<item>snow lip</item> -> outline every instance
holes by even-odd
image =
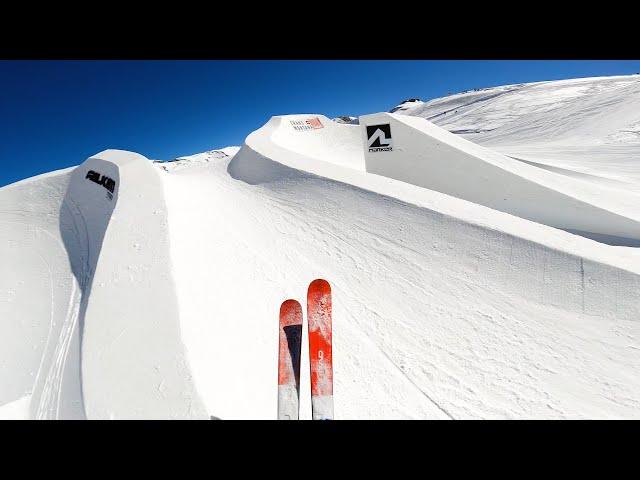
[[[636,206],[640,203],[640,195],[612,189],[606,197],[602,195],[604,188],[518,161],[456,135],[420,117],[386,113],[361,116],[361,123],[365,125],[389,123],[394,131],[394,141],[401,144],[391,153],[373,154],[365,152],[368,172],[384,175],[445,193],[557,228],[578,230],[640,241],[640,215]]]

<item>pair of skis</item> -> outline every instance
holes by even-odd
[[[307,311],[312,409],[312,419],[317,420],[333,419],[333,381],[332,358],[332,309],[331,288],[326,280],[316,279],[309,286],[307,296]],[[299,301],[289,299],[282,303],[280,310],[279,333],[278,404],[278,420],[297,420],[299,415],[300,360],[301,354],[303,313]]]

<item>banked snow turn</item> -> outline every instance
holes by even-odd
[[[86,231],[87,249],[71,250],[85,252],[86,256],[78,261],[81,269],[74,269],[83,289],[83,300],[80,311],[82,390],[87,418],[208,418],[192,383],[187,358],[181,341],[178,306],[172,272],[167,231],[167,213],[163,186],[157,171],[145,157],[131,152],[108,150],[91,158],[77,168],[70,184],[67,200],[79,210],[80,239]],[[96,173],[102,178],[110,177],[116,182],[111,193],[107,180],[96,182]]]
[[[265,157],[281,159],[292,167],[317,173],[317,160],[333,164],[328,169],[340,177],[344,167],[368,172],[433,190],[526,219],[615,245],[640,246],[640,196],[591,183],[533,166],[475,144],[443,129],[422,118],[388,113],[360,116],[359,125],[340,124],[320,115],[297,115],[277,116],[247,138],[246,145]],[[304,124],[312,118],[314,124]]]
[[[207,418],[193,386],[180,335],[178,308],[170,262],[166,207],[163,186],[158,173],[149,160],[135,153],[115,150],[107,150],[93,156],[73,170],[58,214],[60,241],[68,256],[69,272],[60,265],[54,273],[51,252],[47,255],[52,286],[50,325],[29,403],[29,417],[37,419],[60,419]],[[16,302],[6,317],[18,319],[27,306]],[[53,297],[53,286],[69,284],[65,291]],[[26,280],[27,287],[33,287],[38,279]],[[65,309],[56,308],[57,304],[68,305]]]

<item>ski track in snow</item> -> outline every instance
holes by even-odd
[[[31,252],[39,258],[43,265],[45,265],[49,284],[49,325],[47,341],[45,345],[45,352],[50,340],[51,333],[55,327],[54,312],[54,294],[53,289],[54,281],[53,272],[50,264],[42,253],[35,249]],[[29,225],[30,228],[33,228],[36,235],[46,235],[55,240],[58,240],[46,230],[36,226],[34,226],[19,220],[12,223],[20,225]],[[19,217],[32,212],[26,211],[12,210],[10,211],[2,211],[1,213],[8,217],[11,215],[16,215]],[[43,367],[45,357],[43,354],[38,371],[35,377],[37,379],[41,374]],[[2,223],[8,224],[13,222],[4,219]]]
[[[60,326],[55,317],[56,303],[54,285],[59,279],[55,278],[53,269],[50,262],[45,255],[35,247],[31,252],[39,259],[45,267],[49,286],[49,311],[48,332],[43,351],[37,371],[34,377],[36,385],[44,376],[44,384],[41,395],[37,399],[38,403],[35,407],[35,419],[56,419],[61,417],[59,409],[61,400],[62,378],[68,357],[68,352],[71,338],[76,327],[80,300],[80,296],[74,276],[71,285],[71,292],[69,296],[65,315]],[[45,228],[33,224],[33,220],[40,217],[44,220],[46,216],[29,210],[4,210],[1,212],[5,218],[2,223],[13,223],[9,220],[12,216],[16,216],[15,224],[28,227],[33,230],[34,237],[45,236],[49,238],[64,252],[65,248],[61,239]],[[48,362],[50,349],[53,349],[53,361]],[[25,217],[31,220],[26,222]]]
[[[53,361],[49,364],[43,389],[36,413],[36,419],[59,419],[62,387],[63,378],[72,338],[75,331],[78,327],[78,319],[82,298],[81,289],[85,289],[90,275],[88,263],[91,254],[89,236],[85,220],[80,209],[71,198],[67,198],[67,202],[62,206],[67,209],[70,203],[75,207],[75,212],[71,212],[71,216],[76,239],[81,239],[85,240],[79,244],[85,248],[80,248],[78,252],[82,257],[82,267],[80,285],[74,280],[66,314],[59,329],[58,338],[50,338],[47,343],[47,349],[54,348]],[[80,361],[77,357],[74,361]]]

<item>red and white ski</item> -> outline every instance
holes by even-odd
[[[322,279],[316,279],[309,285],[307,297],[307,311],[309,346],[312,406],[312,419],[317,420],[328,420],[333,419],[333,381],[332,358],[332,309],[331,288],[328,282]]]
[[[283,302],[280,308],[279,323],[279,347],[278,370],[278,420],[297,420],[299,416],[299,399],[300,367],[302,332],[302,308],[298,301],[290,299]]]

